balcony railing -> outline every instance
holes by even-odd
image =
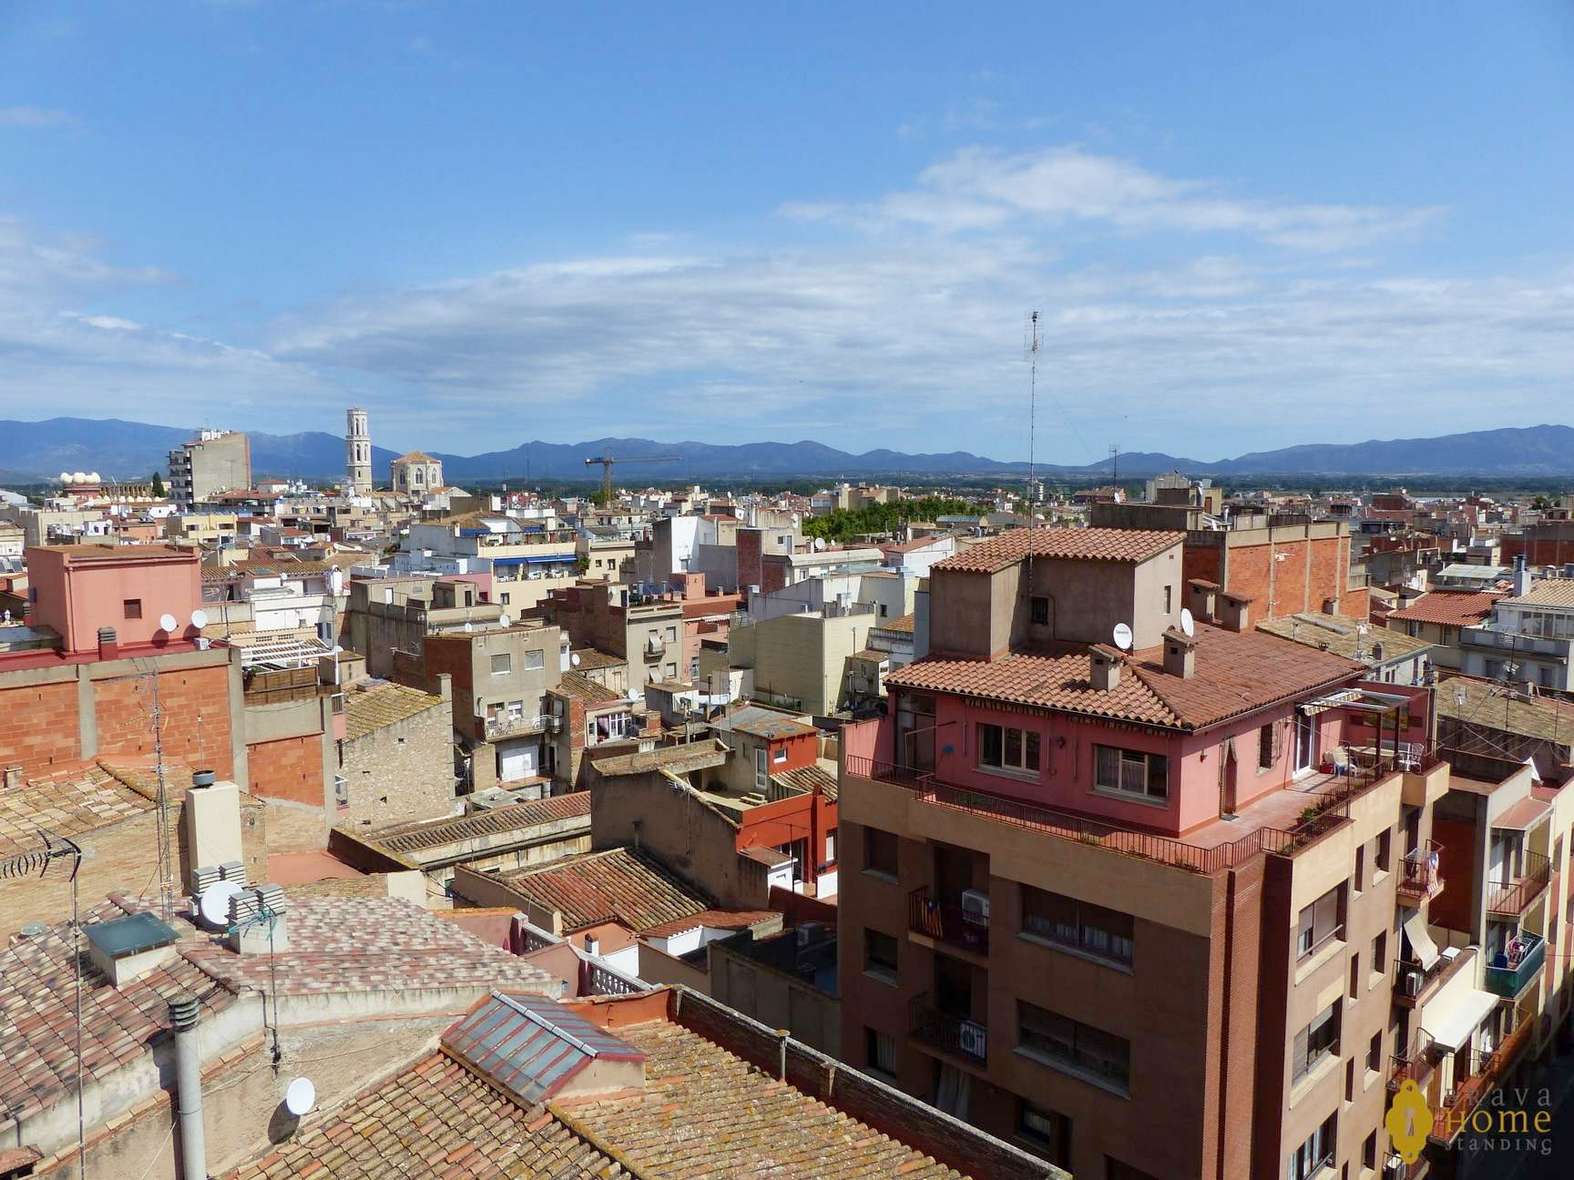
[[[1486,990],[1507,998],[1517,997],[1540,971],[1545,961],[1546,943],[1540,936],[1527,932],[1519,935],[1518,940],[1522,945],[1515,962],[1510,966],[1506,952],[1495,955],[1493,963],[1488,965],[1485,971],[1484,983]],[[1504,959],[1500,966],[1496,962],[1498,958]]]
[[[915,1038],[937,1049],[981,1064],[987,1062],[987,1030],[982,1023],[944,1012],[934,1007],[928,993],[914,997],[910,1005],[910,1031]]]
[[[551,720],[548,715],[518,716],[504,714],[486,718],[484,722],[484,735],[489,740],[543,732],[547,728]]]
[[[1521,915],[1546,888],[1550,880],[1551,864],[1547,856],[1525,851],[1522,872],[1508,882],[1496,882],[1487,907],[1491,914],[1515,917]]]
[[[1434,842],[1429,841],[1404,856],[1401,865],[1401,875],[1396,888],[1402,898],[1410,904],[1416,905],[1440,893],[1443,887],[1439,857],[1440,846]]]
[[[1535,1023],[1535,1016],[1528,1005],[1520,1005],[1515,1014],[1515,1026],[1494,1050],[1484,1053],[1472,1051],[1469,1055],[1468,1076],[1460,1080],[1461,1064],[1456,1057],[1454,1088],[1438,1097],[1433,1104],[1435,1116],[1432,1137],[1447,1145],[1453,1142],[1478,1106],[1490,1095],[1513,1066],[1527,1043]]]
[[[920,887],[909,894],[909,927],[911,931],[924,935],[937,941],[981,954],[987,954],[989,947],[989,929],[987,917],[964,910],[961,905],[932,899],[928,887]]]
[[[1402,959],[1395,962],[1395,982],[1394,1001],[1404,1006],[1414,1007],[1429,996],[1443,982],[1454,974],[1461,966],[1474,960],[1476,952],[1472,947],[1450,955],[1439,955],[1430,968],[1423,968],[1420,962]]]

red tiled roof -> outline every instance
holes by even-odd
[[[395,825],[379,830],[361,833],[360,837],[395,852],[406,853],[436,848],[459,841],[524,832],[539,826],[568,819],[590,816],[590,794],[587,790],[569,793],[476,812],[465,816]]]
[[[683,886],[652,861],[626,847],[562,858],[544,867],[503,875],[502,879],[517,892],[562,914],[564,931],[569,933],[600,922],[617,921],[637,933],[710,909],[709,901]]]
[[[1490,615],[1494,604],[1504,596],[1500,593],[1438,590],[1423,595],[1407,607],[1389,613],[1389,619],[1457,626],[1467,626],[1477,624]]]
[[[1184,533],[1175,531],[1137,530],[1110,528],[1064,528],[1024,529],[1010,531],[974,544],[958,554],[935,564],[933,570],[990,573],[1009,567],[1030,556],[1037,558],[1135,563],[1147,560],[1184,541]]]
[[[1185,678],[1165,673],[1159,646],[1138,652],[1127,659],[1116,687],[1107,693],[1091,687],[1091,661],[1087,652],[1060,656],[1011,655],[995,660],[923,660],[891,673],[886,682],[896,687],[942,692],[1057,711],[1168,728],[1195,730],[1362,674],[1363,666],[1334,654],[1255,631],[1240,633],[1205,624],[1197,626],[1194,675]]]
[[[562,673],[558,684],[551,691],[565,697],[572,697],[594,707],[624,701],[624,697],[616,691],[591,680],[582,672],[577,670]]]

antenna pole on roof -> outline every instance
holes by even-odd
[[[1036,372],[1038,356],[1041,350],[1041,339],[1039,329],[1039,311],[1035,309],[1030,312],[1026,350],[1030,366],[1029,466],[1027,492],[1030,529],[1037,524],[1036,506]]]
[[[1118,464],[1119,448],[1118,443],[1111,445],[1109,451],[1112,462],[1112,485],[1118,487],[1119,482],[1118,471]]]
[[[157,785],[156,804],[158,874],[160,885],[160,917],[166,923],[172,922],[174,905],[173,862],[169,828],[169,804],[162,741],[162,713],[158,674],[156,668],[149,672],[151,687],[151,722],[153,730],[155,765]]]

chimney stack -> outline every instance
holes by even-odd
[[[201,1059],[198,1028],[201,1002],[190,993],[180,993],[169,999],[169,1013],[174,1035],[177,1081],[176,1095],[182,1157],[182,1174],[190,1180],[204,1180],[207,1176],[201,1082]]]
[[[10,764],[3,767],[0,771],[0,785],[7,789],[17,788],[23,785],[24,779],[24,767],[20,764]]]
[[[1219,623],[1226,629],[1240,633],[1250,629],[1249,608],[1252,599],[1248,596],[1226,591],[1219,594],[1221,603]]]
[[[594,935],[587,933],[584,940],[586,953],[591,956],[599,956],[599,939]]]
[[[1196,620],[1211,622],[1215,621],[1215,610],[1216,596],[1221,587],[1217,584],[1203,579],[1191,579],[1188,583],[1188,606]]]
[[[1531,583],[1531,576],[1527,567],[1527,560],[1524,554],[1515,556],[1513,566],[1513,595],[1517,597],[1525,594],[1529,591]]]
[[[103,627],[98,629],[98,647],[99,659],[103,661],[118,659],[118,639],[116,630],[112,627]]]
[[[1104,692],[1112,691],[1119,685],[1123,656],[1118,650],[1104,644],[1096,644],[1090,650],[1090,683],[1094,690]]]
[[[1165,674],[1184,679],[1192,677],[1195,670],[1195,640],[1176,628],[1167,628],[1163,635],[1164,643],[1163,665]]]

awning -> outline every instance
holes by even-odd
[[[1418,910],[1407,918],[1403,925],[1404,932],[1409,941],[1416,959],[1424,970],[1430,970],[1441,957],[1427,930],[1425,915]]]
[[[1455,1052],[1468,1042],[1473,1032],[1493,1011],[1501,1001],[1500,997],[1492,993],[1475,989],[1461,990],[1454,993],[1441,995],[1426,1007],[1424,1027],[1432,1037],[1435,1044]]]
[[[1491,822],[1492,828],[1516,830],[1526,830],[1533,826],[1550,811],[1550,803],[1528,796],[1509,807]]]
[[[1301,704],[1298,709],[1305,715],[1313,716],[1327,710],[1348,705],[1361,699],[1362,694],[1360,690],[1352,688],[1335,691]]]
[[[576,559],[576,555],[572,553],[559,553],[557,554],[495,557],[490,559],[494,566],[502,566],[528,564],[563,563],[573,563]]]

